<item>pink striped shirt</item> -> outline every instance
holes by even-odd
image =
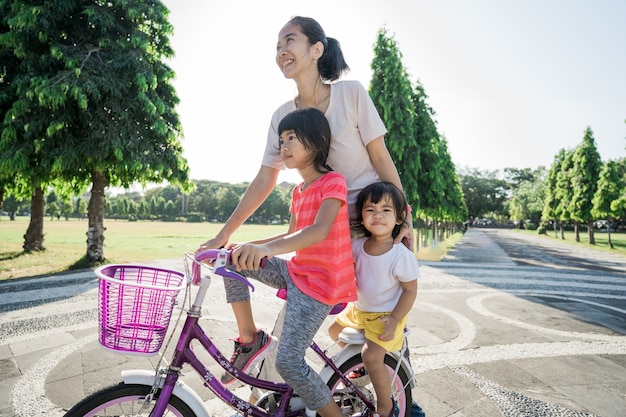
[[[296,216],[296,230],[300,230],[313,224],[324,199],[339,199],[342,204],[339,212],[326,239],[302,250],[297,251],[295,255],[287,264],[289,272],[295,284],[302,292],[327,305],[332,305],[356,300],[356,285],[354,275],[354,267],[351,248],[351,242],[347,203],[347,188],[345,178],[337,172],[329,172],[310,184],[305,190],[301,190],[303,183],[296,186],[292,193],[291,213]]]

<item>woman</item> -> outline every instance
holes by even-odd
[[[348,205],[350,217],[354,214],[356,198],[361,189],[373,182],[384,181],[391,182],[402,191],[402,185],[396,168],[385,145],[383,137],[386,129],[364,87],[357,81],[336,81],[349,69],[337,40],[327,37],[318,22],[311,18],[297,16],[290,19],[278,34],[276,63],[286,78],[291,79],[296,83],[298,94],[276,110],[272,118],[263,159],[261,167],[236,208],[217,235],[200,246],[198,252],[227,245],[232,234],[264,202],[275,186],[279,171],[285,167],[275,140],[278,136],[278,124],[287,114],[299,108],[313,107],[324,113],[330,124],[332,138],[328,164],[345,177],[348,189]],[[253,323],[250,301],[231,303],[237,323]],[[395,243],[402,242],[413,251],[412,215],[407,209],[407,221],[396,238]],[[240,343],[247,344],[254,342],[258,339],[257,329],[253,326],[238,325]],[[255,270],[259,267],[253,260],[240,262],[236,260],[235,266],[239,269]]]

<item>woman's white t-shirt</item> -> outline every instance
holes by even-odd
[[[327,163],[332,169],[344,175],[348,188],[348,202],[351,216],[359,192],[366,186],[380,180],[367,151],[366,146],[373,140],[387,133],[386,129],[368,93],[359,81],[345,80],[330,84],[331,89],[328,109],[325,114],[329,122],[332,136],[330,152]],[[284,169],[284,164],[281,157],[278,142],[278,126],[283,117],[296,109],[295,100],[290,100],[279,107],[273,114],[269,131],[262,164],[277,169]]]

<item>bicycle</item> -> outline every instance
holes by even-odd
[[[121,372],[122,380],[119,384],[104,388],[83,399],[66,413],[66,417],[148,415],[158,417],[165,415],[192,417],[211,416],[199,395],[179,379],[184,364],[188,364],[202,378],[204,386],[241,415],[256,417],[279,417],[314,416],[315,412],[307,409],[298,397],[286,383],[263,380],[236,369],[220,351],[199,325],[202,304],[211,282],[211,275],[219,275],[225,278],[242,280],[254,290],[253,284],[237,273],[226,269],[229,259],[229,250],[206,250],[195,256],[184,254],[185,274],[167,269],[132,265],[106,265],[97,269],[96,274],[100,277],[99,300],[99,342],[105,348],[118,353],[152,355],[157,354],[164,340],[178,292],[185,287],[190,306],[169,365],[164,367],[157,363],[156,370],[125,370]],[[324,363],[320,373],[333,394],[333,398],[346,416],[359,415],[369,417],[375,411],[375,393],[367,375],[357,379],[348,378],[349,373],[364,368],[361,356],[363,337],[359,332],[341,335],[345,345],[333,356],[327,355],[330,347],[324,350],[313,340],[310,347]],[[389,352],[385,357],[385,363],[392,380],[392,393],[400,408],[400,416],[410,417],[412,400],[411,390],[415,385],[415,376],[409,363],[405,332],[405,341],[401,351]],[[219,365],[241,382],[266,392],[254,405],[234,394],[199,360],[190,347],[192,340],[197,340]],[[191,285],[197,286],[198,290],[192,303],[189,289]],[[209,274],[201,273],[205,267]]]

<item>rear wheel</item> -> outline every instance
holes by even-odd
[[[410,417],[412,404],[412,396],[409,378],[403,368],[399,369],[397,375],[395,371],[397,364],[396,358],[388,354],[384,359],[385,365],[391,378],[392,388],[392,396],[398,403],[400,411],[399,417]],[[349,416],[362,413],[364,409],[364,404],[356,394],[350,389],[346,387],[344,383],[336,373],[328,381],[328,386],[333,394],[334,399],[341,409],[343,414]],[[375,391],[367,373],[363,377],[356,378],[352,381],[366,396],[371,402],[375,404]],[[345,375],[349,374],[353,371],[359,371],[365,367],[360,353],[350,358],[339,367],[340,371]]]
[[[147,385],[125,384],[121,384],[105,388],[85,398],[66,413],[65,417],[127,416],[148,416],[156,402],[153,401],[145,406],[144,401],[145,397],[150,393],[152,387]],[[167,407],[164,416],[188,417],[196,417],[195,413],[181,400],[172,394]],[[158,391],[154,399],[158,398],[160,391]]]

